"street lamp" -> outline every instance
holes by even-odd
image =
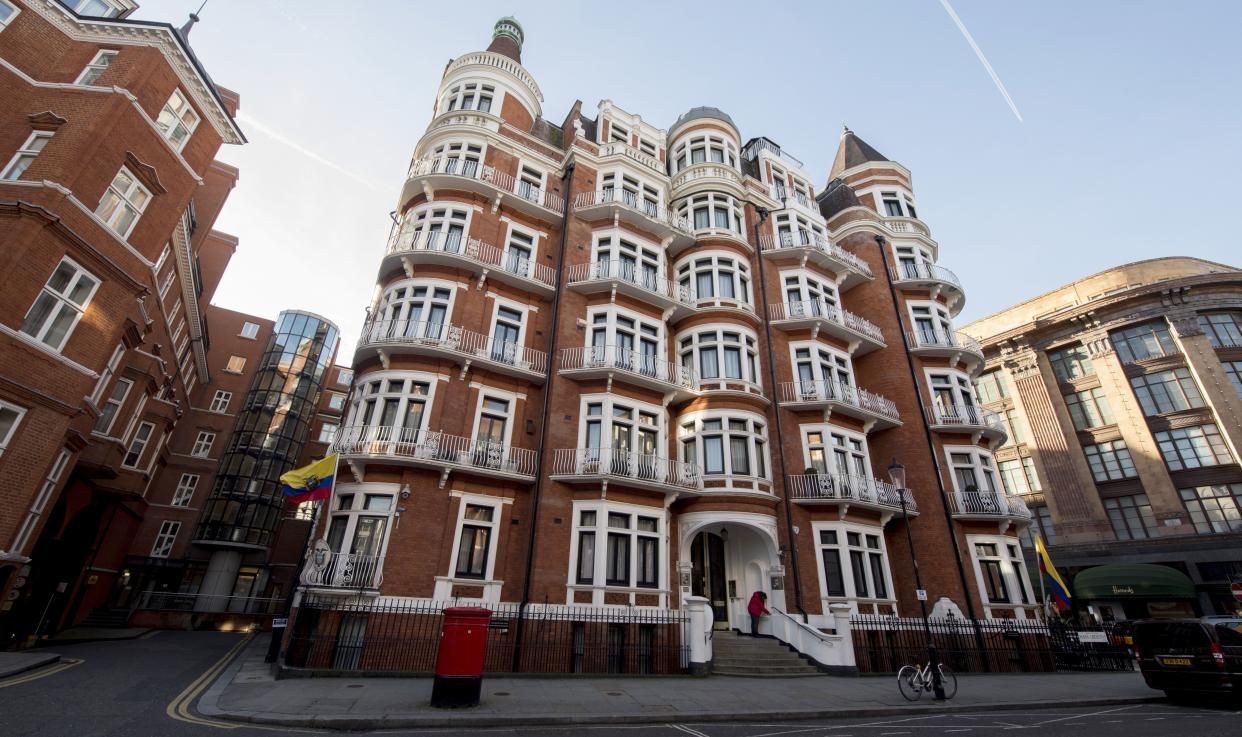
[[[923,591],[918,561],[913,542],[906,502],[906,468],[894,458],[887,469],[892,484],[896,487],[915,579],[916,588],[919,592]],[[945,700],[945,693],[941,676],[938,654],[933,642],[927,610],[925,597],[918,597],[927,643],[929,669],[932,679],[934,698],[940,701]]]

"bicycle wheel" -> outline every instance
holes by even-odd
[[[958,686],[956,674],[946,665],[940,663],[941,680],[946,700],[954,698],[957,692]]]
[[[899,690],[905,699],[909,701],[916,701],[920,698],[922,690],[922,681],[919,668],[912,665],[905,665],[899,671],[897,677]]]

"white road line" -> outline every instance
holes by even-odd
[[[668,724],[667,726],[685,733],[698,737],[709,737],[704,733],[693,729],[685,725],[679,724]]]
[[[1028,725],[1030,727],[1036,727],[1048,724],[1079,718],[1086,718],[1138,708],[1137,704],[1136,706],[1126,706],[1094,712],[1086,714],[1075,714],[1054,719],[1047,720]]]

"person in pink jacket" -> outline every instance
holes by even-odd
[[[761,616],[770,614],[770,612],[766,607],[766,593],[761,591],[757,591],[752,594],[747,607],[751,622],[751,636],[758,636],[758,625]]]

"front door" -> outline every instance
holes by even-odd
[[[705,531],[697,536],[692,544],[691,552],[692,566],[692,595],[708,598],[713,611],[714,620],[713,629],[729,629],[728,612],[728,595],[726,583],[724,540],[717,534]]]

